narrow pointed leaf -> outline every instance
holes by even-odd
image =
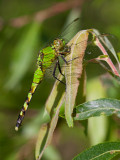
[[[43,124],[41,128],[40,129],[37,140],[36,144],[35,155],[36,159],[38,159],[41,146],[44,138],[47,132],[47,128],[48,128],[47,124]]]
[[[66,66],[65,70],[66,88],[66,92],[65,109],[65,114],[66,120],[68,124],[69,127],[73,127],[73,123],[72,114],[75,103],[75,100],[76,98],[79,85],[79,80],[77,80],[81,77],[82,71],[82,67],[83,57],[87,46],[88,34],[87,30],[83,30],[83,31],[78,32],[68,44],[71,48],[70,54],[66,57],[67,62],[68,61],[72,61],[67,65]]]
[[[48,133],[46,141],[42,151],[41,152],[38,159],[36,160],[40,160],[45,150],[50,143],[53,135],[53,133],[56,127],[59,115],[59,112],[62,105],[64,101],[65,95],[65,94],[64,92],[59,102],[57,107],[56,108],[55,114],[54,115],[50,123],[50,127]]]
[[[106,142],[108,143],[104,143],[93,146],[90,148],[84,151],[75,157],[74,156],[73,160],[110,160],[118,154],[120,153],[120,142]]]
[[[59,86],[60,81],[56,80],[53,87],[51,92],[46,102],[45,106],[45,110],[44,117],[47,113],[48,114],[50,115],[52,107],[53,107],[54,103],[58,93],[58,84]],[[63,77],[60,73],[57,77],[58,79],[62,81]],[[65,73],[63,72],[62,72],[63,74]]]
[[[13,89],[19,82],[27,71],[31,63],[33,56],[33,52],[34,54],[33,50],[36,45],[38,38],[38,33],[40,28],[40,24],[39,24],[35,22],[34,22],[27,31],[27,32],[25,31],[21,37],[17,45],[14,50],[13,58],[11,66],[11,71],[10,71],[11,73],[8,81],[7,82],[5,87],[8,89]]]
[[[119,118],[120,116],[120,100],[115,99],[111,99],[103,98],[101,99],[95,100],[83,103],[76,107],[76,117],[73,119],[78,120],[84,120],[89,118],[92,117],[103,115],[109,116],[113,114],[116,114]]]

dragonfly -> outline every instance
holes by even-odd
[[[27,110],[33,95],[34,94],[36,89],[41,82],[42,82],[45,75],[47,69],[51,67],[51,65],[55,62],[54,68],[53,71],[53,77],[62,83],[65,84],[63,81],[59,80],[56,76],[56,70],[58,67],[59,72],[64,76],[62,73],[60,63],[59,57],[61,57],[63,61],[67,64],[70,63],[64,59],[70,52],[70,46],[67,46],[67,40],[64,39],[66,38],[55,38],[52,43],[46,47],[40,50],[39,55],[38,53],[37,63],[37,67],[34,73],[33,80],[29,91],[26,99],[20,112],[16,123],[15,130],[18,131],[19,127],[20,127],[25,116],[26,110]],[[65,27],[64,32],[67,28],[68,30],[68,27],[73,25],[74,27],[74,23],[76,23],[79,19],[80,18],[75,18],[69,25]]]
[[[63,75],[61,69],[59,59],[60,56],[66,64],[68,63],[65,59],[64,57],[70,53],[70,47],[67,46],[65,40],[61,39],[57,38],[59,39],[55,39],[51,45],[41,50],[40,51],[38,55],[37,62],[37,68],[35,72],[34,71],[33,81],[31,85],[30,90],[25,101],[21,110],[19,114],[15,128],[15,129],[17,132],[19,127],[20,127],[25,115],[25,113],[28,108],[30,102],[35,91],[38,86],[42,81],[45,75],[46,70],[50,67],[55,60],[57,60],[56,61],[53,72],[53,77],[62,83],[64,83],[57,78],[55,74],[57,67],[58,67],[60,73]]]

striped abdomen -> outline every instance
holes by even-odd
[[[29,92],[25,102],[18,117],[15,129],[17,131],[23,120],[25,115],[25,113],[28,107],[32,97],[37,87],[40,83],[42,80],[44,76],[44,72],[42,71],[40,67],[38,68],[37,68],[36,72],[35,70],[33,81]]]
[[[47,47],[41,51],[38,57],[37,62],[37,66],[38,66],[36,71],[35,71],[32,84],[29,92],[25,102],[18,117],[17,122],[15,128],[16,132],[17,131],[21,124],[24,118],[25,114],[25,113],[28,107],[32,97],[37,87],[41,82],[42,81],[45,74],[45,70],[49,67],[50,67],[50,66],[55,59],[55,54],[54,50],[50,47]]]

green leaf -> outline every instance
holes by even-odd
[[[51,92],[47,100],[45,105],[45,109],[44,116],[46,116],[48,114],[50,116],[51,111],[54,105],[55,100],[57,97],[58,92],[59,94],[58,87],[59,83],[60,85],[60,81],[56,80],[53,87]],[[58,79],[62,81],[63,77],[60,73],[59,73],[57,77]],[[64,71],[61,72],[64,74]]]
[[[40,129],[37,140],[36,145],[35,154],[36,160],[39,156],[39,152],[44,138],[47,132],[48,127],[47,124],[43,124]]]
[[[76,117],[73,119],[78,120],[84,120],[90,118],[88,117],[93,117],[102,115],[106,115],[109,116],[113,114],[117,114],[117,116],[120,116],[120,101],[115,99],[111,99],[104,98],[100,99],[91,101],[81,104],[80,105],[76,107]]]
[[[8,81],[5,86],[8,89],[13,89],[18,84],[29,68],[30,65],[32,60],[34,51],[34,46],[35,48],[38,39],[38,35],[40,27],[40,24],[35,22],[31,24],[28,30],[23,33],[19,41],[19,42],[15,48],[14,51],[11,67],[11,73]]]
[[[61,97],[60,101],[58,103],[58,105],[57,105],[55,114],[54,114],[52,119],[50,123],[50,127],[49,128],[48,133],[45,144],[41,152],[40,153],[39,157],[38,155],[38,151],[37,149],[37,153],[36,157],[38,157],[37,160],[40,160],[45,150],[48,146],[50,143],[52,139],[53,133],[56,127],[58,120],[59,116],[59,112],[65,98],[65,93],[63,93],[63,95]],[[41,141],[40,143],[39,152],[41,148]]]
[[[100,55],[99,58],[101,59],[110,57],[107,55]]]
[[[106,142],[108,143],[104,143],[96,145],[84,151],[72,159],[75,160],[109,160],[116,156],[118,153],[119,155],[120,149],[120,142]]]

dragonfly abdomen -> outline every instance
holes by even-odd
[[[45,73],[42,71],[40,67],[38,67],[34,74],[33,81],[29,92],[25,102],[23,105],[23,106],[18,117],[15,129],[17,131],[21,124],[24,118],[25,114],[26,111],[28,107],[34,93],[37,87],[41,82],[43,79]]]

